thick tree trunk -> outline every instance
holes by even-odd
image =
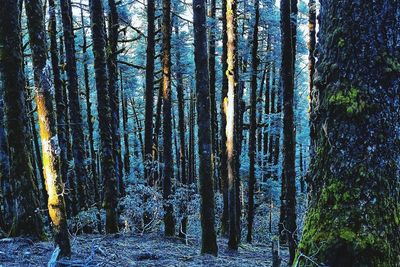
[[[118,211],[117,213],[118,200],[117,177],[114,166],[114,160],[112,134],[112,116],[110,106],[109,92],[107,86],[108,79],[107,75],[106,54],[105,50],[106,44],[105,39],[104,24],[103,5],[101,0],[90,0],[90,10],[92,37],[93,43],[95,75],[98,101],[99,127],[101,143],[101,164],[102,174],[104,178],[104,197],[103,204],[106,211],[106,233],[114,233],[118,232]]]
[[[215,228],[215,211],[213,177],[213,147],[211,134],[213,133],[211,124],[211,120],[210,85],[208,69],[207,37],[206,20],[206,9],[204,0],[194,0],[193,5],[194,40],[195,50],[196,79],[197,117],[198,130],[199,168],[200,193],[201,197],[201,209],[202,243],[201,253],[217,255],[218,251]]]
[[[309,263],[303,255],[312,256],[314,260],[328,266],[397,266],[400,261],[399,253],[400,249],[398,160],[399,150],[398,142],[400,73],[399,55],[400,25],[400,2],[390,0],[364,1],[323,1],[321,3],[321,21],[319,35],[320,40],[316,75],[314,79],[315,91],[319,93],[318,105],[314,105],[313,112],[316,134],[314,139],[316,150],[311,164],[310,175],[313,182],[312,195],[298,252],[298,259],[303,266]]]
[[[153,157],[153,119],[154,79],[155,36],[155,0],[147,0],[147,39],[146,62],[146,80],[145,103],[145,142],[144,146],[145,174],[145,179],[150,185],[153,184],[152,170],[154,158]]]
[[[254,204],[254,193],[256,181],[255,173],[256,153],[256,142],[257,118],[257,94],[258,60],[257,54],[258,50],[258,28],[260,16],[259,11],[259,0],[254,0],[255,9],[254,20],[254,24],[252,42],[252,65],[250,105],[250,124],[249,157],[250,165],[249,169],[248,192],[248,199],[247,238],[247,242],[251,243],[252,239],[253,225],[255,209]]]
[[[6,128],[6,123],[4,115],[5,108],[4,103],[4,94],[6,90],[5,83],[5,71],[3,65],[0,60],[0,228],[5,232],[9,230],[9,228],[12,224],[12,190],[10,176],[10,170],[9,151],[7,139]]]
[[[40,132],[40,137],[42,145],[43,170],[48,198],[48,207],[54,233],[55,237],[55,243],[60,247],[60,257],[66,256],[70,256],[71,252],[67,222],[67,216],[64,198],[64,186],[60,171],[61,163],[61,154],[57,132],[56,119],[53,104],[54,90],[53,83],[51,79],[50,66],[47,61],[47,53],[46,34],[44,26],[44,17],[41,0],[30,0],[25,2],[29,35],[29,39],[32,52],[32,59],[34,72],[35,88],[35,94]]]
[[[26,235],[36,238],[44,238],[42,222],[40,216],[35,210],[40,206],[35,194],[36,187],[34,182],[34,178],[31,161],[27,144],[27,131],[25,125],[26,120],[24,91],[25,85],[23,69],[21,38],[20,34],[21,30],[20,19],[21,18],[20,1],[10,0],[0,0],[0,21],[0,69],[2,72],[2,82],[4,90],[4,100],[7,134],[7,138],[10,154],[10,173],[12,177],[10,184],[13,193],[12,200],[7,201],[11,206],[8,210],[12,212],[12,224],[9,232],[11,236]]]
[[[163,40],[162,67],[163,75],[162,79],[163,97],[163,158],[164,162],[163,179],[163,195],[164,201],[168,201],[172,194],[173,166],[172,143],[172,125],[171,127],[172,120],[171,113],[172,109],[171,92],[171,0],[162,0],[163,12],[162,32]],[[175,231],[175,224],[173,216],[173,207],[171,203],[165,203],[164,206],[165,212],[164,216],[165,232],[165,236],[173,236]]]
[[[295,140],[294,117],[293,104],[294,106],[294,81],[293,74],[294,70],[293,57],[293,38],[291,30],[291,13],[290,0],[281,0],[281,16],[282,48],[282,61],[281,70],[283,97],[283,155],[281,199],[281,206],[279,227],[279,231],[281,242],[288,243],[290,256],[289,263],[291,264],[294,259],[297,239],[296,228],[296,202],[295,193],[296,189],[295,158]]]
[[[86,196],[87,198],[86,185],[88,180],[87,177],[87,172],[85,162],[84,136],[82,130],[83,122],[79,100],[79,91],[75,51],[75,46],[72,19],[71,2],[70,0],[61,0],[61,10],[63,26],[65,50],[66,54],[66,69],[68,81],[68,94],[70,126],[72,138],[72,151],[74,163],[74,168],[77,186],[77,195],[79,206],[82,210],[87,207]]]

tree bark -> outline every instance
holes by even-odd
[[[295,166],[295,139],[294,116],[293,106],[294,104],[294,82],[293,43],[293,37],[291,29],[291,0],[281,0],[281,29],[282,35],[281,39],[282,45],[282,55],[281,70],[283,97],[283,155],[281,201],[281,207],[279,227],[280,238],[282,243],[288,243],[290,257],[289,264],[293,263],[297,240],[296,225],[296,200],[295,195],[296,189],[295,185],[296,181]]]
[[[151,186],[153,183],[152,171],[153,167],[153,161],[157,159],[153,159],[153,117],[154,95],[154,74],[155,40],[155,0],[147,0],[147,39],[146,62],[146,81],[145,104],[145,134],[144,155],[145,165],[145,179]]]
[[[115,171],[114,164],[113,144],[112,135],[112,116],[110,106],[109,92],[107,86],[108,81],[105,46],[106,47],[104,24],[103,5],[101,0],[90,0],[90,10],[92,37],[93,43],[94,61],[95,75],[98,103],[99,125],[101,144],[101,160],[102,172],[104,179],[104,196],[103,205],[106,211],[106,233],[114,233],[118,232],[118,214],[117,210],[118,202],[117,176]]]
[[[38,191],[35,185],[33,171],[30,157],[28,153],[27,142],[27,129],[25,125],[26,120],[24,91],[25,85],[23,69],[23,58],[20,32],[21,28],[20,20],[21,16],[20,1],[10,0],[1,0],[0,19],[0,63],[2,74],[2,82],[4,90],[4,100],[7,134],[7,138],[10,154],[10,173],[12,177],[10,184],[13,194],[13,199],[7,202],[11,205],[9,209],[12,213],[12,224],[9,231],[11,236],[27,235],[39,239],[44,237],[43,227],[40,215],[35,211],[39,207],[39,203],[34,191]]]
[[[247,242],[252,243],[252,237],[255,208],[254,205],[254,193],[256,181],[255,172],[256,150],[256,134],[257,126],[257,89],[258,59],[257,55],[258,49],[258,28],[260,16],[259,11],[259,0],[254,0],[254,6],[255,10],[254,19],[254,24],[252,40],[252,73],[251,78],[250,113],[249,154],[250,167],[249,168],[248,193],[248,199],[247,238]]]
[[[171,95],[171,0],[162,0],[162,7],[163,12],[162,31],[163,40],[162,51],[162,67],[163,75],[162,79],[163,97],[163,157],[164,163],[163,176],[163,197],[165,202],[164,206],[165,212],[164,218],[165,230],[165,236],[173,236],[175,231],[175,224],[173,216],[173,207],[171,203],[168,203],[172,194],[173,166],[172,143],[172,121],[171,112],[172,108]]]
[[[79,91],[75,51],[75,47],[72,18],[71,1],[69,0],[60,0],[63,26],[64,39],[66,58],[66,68],[68,83],[68,100],[69,110],[70,126],[72,138],[72,151],[74,163],[74,168],[77,186],[77,196],[80,209],[84,209],[87,207],[86,196],[87,198],[86,185],[88,180],[87,177],[87,172],[85,164],[85,160],[84,137],[82,129],[83,125],[83,121],[81,113],[81,109],[79,101]]]
[[[299,264],[309,264],[303,255],[312,256],[314,260],[328,266],[396,266],[400,261],[399,193],[398,166],[397,161],[399,153],[398,137],[399,113],[400,66],[399,59],[400,21],[399,17],[400,5],[398,1],[385,0],[371,1],[346,1],[335,2],[323,0],[321,4],[317,69],[314,79],[315,91],[319,93],[318,105],[313,106],[313,114],[316,132],[314,141],[316,149],[310,168],[312,183],[310,206],[307,213],[302,237],[298,251]]]
[[[117,176],[119,195],[124,196],[125,194],[125,188],[123,178],[123,172],[121,152],[121,137],[119,123],[120,125],[119,102],[118,71],[117,59],[118,55],[117,48],[118,48],[119,18],[118,12],[115,0],[108,0],[109,11],[108,20],[109,24],[108,31],[108,48],[107,63],[109,79],[108,86],[112,119],[112,132],[113,148],[115,171]]]
[[[45,185],[48,197],[48,207],[54,233],[55,243],[59,246],[60,250],[59,257],[70,256],[71,252],[67,222],[67,216],[64,197],[64,186],[60,171],[61,161],[61,153],[57,131],[56,118],[53,105],[54,89],[53,83],[51,79],[50,66],[47,57],[47,53],[46,34],[44,26],[44,17],[41,0],[30,0],[25,2],[30,45],[31,46],[35,85],[35,96],[38,114],[38,118],[40,130],[40,137],[42,145],[43,171],[45,179]]]
[[[227,97],[224,98],[224,108],[226,120],[226,126],[225,130],[226,138],[227,163],[228,179],[228,195],[229,217],[229,238],[228,247],[234,250],[238,250],[237,207],[237,203],[236,199],[238,193],[236,184],[237,180],[236,165],[236,147],[235,128],[236,130],[235,120],[238,115],[235,111],[235,106],[238,78],[236,59],[237,61],[237,35],[236,31],[237,25],[236,17],[237,8],[237,4],[236,0],[227,0],[226,3],[227,38],[227,68],[225,74],[228,80],[228,88]]]
[[[215,214],[213,170],[213,151],[211,118],[210,87],[208,68],[207,38],[206,19],[206,9],[204,0],[193,0],[193,7],[194,41],[195,48],[194,52],[195,56],[196,75],[197,120],[198,128],[199,175],[201,202],[201,209],[202,243],[201,253],[217,255],[218,251],[215,229]]]
[[[220,133],[221,137],[220,144],[220,153],[219,153],[221,161],[220,165],[220,169],[221,189],[223,196],[223,211],[221,217],[221,234],[224,236],[228,234],[229,230],[229,222],[228,199],[228,171],[227,166],[226,129],[226,117],[225,112],[224,101],[227,96],[228,90],[228,81],[226,71],[228,67],[227,62],[227,26],[226,11],[227,9],[226,0],[222,0],[222,55],[221,59],[222,71],[222,84],[221,97],[222,101],[221,106],[221,129]]]

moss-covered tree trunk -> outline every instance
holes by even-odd
[[[330,266],[397,266],[400,261],[400,219],[398,167],[399,145],[398,141],[400,72],[400,2],[390,0],[363,1],[357,0],[332,1],[322,0],[321,5],[321,18],[317,67],[315,87],[319,97],[313,111],[316,133],[314,142],[316,149],[311,165],[312,196],[297,257],[301,265],[311,264],[303,254],[319,263]]]
[[[74,163],[74,169],[77,187],[77,198],[80,208],[83,209],[87,207],[86,196],[87,198],[87,188],[86,186],[88,181],[85,161],[84,136],[82,129],[83,122],[79,98],[79,89],[77,71],[77,66],[75,52],[75,45],[73,29],[73,21],[71,5],[71,0],[61,0],[61,11],[63,26],[66,60],[66,70],[68,82],[67,84],[70,125],[72,140],[72,152]]]
[[[51,63],[53,75],[54,85],[54,91],[56,107],[57,135],[58,135],[60,150],[60,174],[67,189],[70,190],[70,182],[68,178],[68,160],[67,156],[66,123],[66,106],[64,100],[60,68],[59,54],[57,40],[57,26],[56,11],[57,9],[54,0],[49,0],[49,18],[48,29],[50,40],[50,49]],[[66,204],[67,214],[70,209],[71,203],[71,198],[69,195],[65,195],[64,197]]]
[[[42,145],[43,170],[45,181],[45,185],[48,197],[47,203],[50,216],[55,237],[55,243],[60,247],[60,256],[70,256],[71,252],[67,222],[67,216],[64,197],[64,186],[60,171],[61,163],[61,153],[57,131],[56,118],[53,105],[54,97],[54,87],[51,79],[50,66],[47,57],[47,53],[46,34],[44,26],[44,17],[41,0],[26,0],[25,3],[29,34],[29,39],[32,52],[32,59],[34,72],[35,88],[35,96],[38,114],[38,118],[40,130],[40,137]]]
[[[87,27],[85,21],[83,13],[83,8],[81,8],[80,13],[82,29],[82,35],[83,43],[82,41],[83,64],[84,77],[86,108],[86,119],[88,127],[88,146],[89,148],[88,153],[90,160],[91,184],[88,190],[92,198],[89,200],[94,200],[95,204],[99,207],[100,197],[98,187],[98,179],[96,162],[95,158],[94,137],[94,118],[92,114],[91,92],[89,77],[89,71],[88,67],[89,55],[87,50],[88,46],[87,42],[86,31]]]
[[[208,66],[207,36],[206,21],[206,9],[204,0],[194,0],[193,5],[194,38],[195,52],[196,78],[197,118],[198,131],[199,167],[199,175],[201,202],[201,211],[202,241],[202,247],[201,252],[210,254],[217,255],[218,249],[216,240],[215,223],[214,183],[213,178],[213,167],[212,163],[213,155],[213,144],[211,120],[211,109]]]
[[[106,56],[105,48],[106,44],[104,26],[104,13],[103,5],[101,0],[90,0],[90,10],[92,37],[93,42],[94,62],[95,76],[97,92],[99,125],[101,144],[101,166],[104,183],[104,196],[103,205],[106,211],[106,233],[114,233],[118,232],[118,214],[117,209],[118,201],[117,178],[114,166],[114,160],[112,134],[112,116],[110,106],[109,92],[107,87],[108,83]]]
[[[162,27],[162,36],[163,42],[162,47],[162,70],[163,74],[162,78],[163,98],[163,158],[164,162],[163,181],[163,197],[165,202],[164,206],[165,212],[164,216],[165,232],[165,236],[173,236],[175,231],[175,225],[173,215],[173,208],[172,203],[169,203],[172,192],[173,170],[172,138],[172,118],[171,113],[172,109],[171,88],[171,0],[163,0],[162,3],[163,16]]]
[[[112,116],[112,134],[115,169],[118,181],[118,191],[121,196],[125,196],[125,188],[123,178],[123,170],[121,152],[121,137],[119,123],[120,125],[119,98],[118,75],[118,67],[117,63],[118,53],[117,49],[118,47],[119,25],[119,16],[115,0],[108,0],[108,5],[109,9],[108,20],[109,24],[108,29],[108,48],[107,63],[109,78],[108,90],[109,90],[111,112]]]
[[[39,206],[39,202],[36,196],[35,192],[37,188],[34,181],[34,176],[28,147],[26,122],[24,89],[25,87],[25,80],[22,66],[23,62],[21,39],[21,31],[20,18],[21,14],[20,5],[20,1],[10,0],[0,0],[0,63],[2,74],[2,83],[4,87],[4,100],[7,134],[7,138],[10,154],[10,174],[12,174],[9,185],[12,191],[12,198],[6,202],[10,204],[9,210],[12,215],[12,224],[9,230],[10,236],[27,235],[36,238],[43,238],[43,233],[42,222],[40,216],[36,211]]]

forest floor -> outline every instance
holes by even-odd
[[[198,241],[190,241],[189,244],[184,244],[181,240],[174,238],[164,238],[155,234],[135,235],[122,234],[120,235],[81,235],[77,236],[72,239],[72,258],[65,262],[67,266],[116,266],[120,267],[125,266],[231,266],[272,266],[272,261],[271,246],[264,244],[251,244],[243,243],[237,252],[229,251],[227,247],[227,239],[218,239],[219,253],[218,257],[209,256],[207,255],[203,256],[199,254],[200,245]],[[50,242],[33,242],[29,239],[25,238],[6,238],[0,240],[0,267],[29,266],[46,266],[54,250],[54,245]],[[285,261],[288,256],[287,250],[281,248],[282,264],[285,267]]]

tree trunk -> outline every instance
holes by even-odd
[[[214,175],[217,179],[214,184],[217,193],[219,183],[218,181],[220,178],[217,171],[218,161],[217,163],[218,153],[218,124],[216,104],[216,95],[215,97],[216,89],[216,73],[215,68],[216,62],[215,58],[216,50],[216,38],[215,33],[217,28],[216,9],[216,0],[210,0],[210,5],[208,15],[211,21],[209,28],[208,37],[209,35],[208,44],[208,50],[209,78],[210,90],[211,116],[211,132],[213,156],[213,167]]]
[[[147,39],[146,62],[146,80],[145,103],[145,142],[144,146],[145,174],[145,181],[152,185],[153,176],[152,178],[153,161],[157,159],[152,157],[153,155],[153,119],[154,79],[155,36],[155,0],[147,0]]]
[[[217,255],[218,251],[215,229],[215,213],[213,175],[213,146],[211,134],[213,133],[211,124],[211,120],[210,85],[208,69],[207,37],[206,20],[205,0],[194,0],[193,5],[194,42],[195,47],[196,83],[197,113],[199,161],[199,173],[201,204],[201,209],[202,243],[201,253]]]
[[[399,59],[400,22],[399,17],[400,5],[398,1],[385,0],[369,1],[354,1],[347,0],[339,2],[321,1],[321,22],[319,32],[320,40],[316,75],[314,79],[315,90],[319,95],[318,104],[313,107],[313,114],[316,132],[314,143],[316,148],[309,173],[312,180],[312,194],[298,253],[299,264],[309,264],[303,255],[312,256],[314,260],[328,266],[396,266],[400,261],[400,250],[398,157],[399,153],[398,139],[399,111],[400,68]]]
[[[315,67],[316,59],[314,55],[316,47],[316,26],[317,22],[316,17],[316,0],[309,0],[309,19],[308,23],[309,31],[309,41],[308,45],[309,51],[309,85],[310,107],[310,155],[312,158],[315,154],[315,150],[314,141],[316,138],[316,131],[315,126],[313,122],[314,120],[314,114],[313,110],[316,104],[317,97],[314,90],[314,81]]]
[[[118,54],[117,50],[118,46],[119,18],[118,12],[115,0],[108,0],[109,11],[108,20],[109,24],[108,31],[108,48],[107,63],[109,79],[108,86],[112,119],[112,132],[113,148],[115,172],[116,172],[118,184],[118,188],[120,196],[125,196],[125,188],[123,180],[122,160],[121,153],[121,141],[120,128],[119,100],[118,73],[117,58]]]
[[[24,90],[25,86],[24,75],[22,66],[23,60],[21,41],[21,30],[20,17],[21,13],[19,1],[11,0],[1,0],[0,19],[0,69],[2,72],[2,84],[4,89],[4,100],[7,134],[7,138],[10,154],[10,173],[13,179],[9,182],[13,192],[13,200],[7,201],[12,206],[8,209],[12,212],[13,219],[9,232],[11,236],[27,235],[36,238],[44,238],[43,226],[40,216],[35,210],[40,206],[35,194],[36,187],[34,182],[34,178],[31,161],[28,151],[27,144],[27,129],[25,126],[26,119]]]
[[[48,30],[50,38],[50,47],[51,63],[53,75],[54,83],[55,96],[56,110],[57,132],[59,141],[60,151],[60,174],[64,184],[68,191],[71,189],[70,184],[68,177],[68,162],[67,151],[66,128],[66,105],[64,102],[63,90],[62,86],[59,57],[57,41],[57,26],[56,11],[57,9],[54,0],[49,0],[49,19]],[[67,214],[70,209],[71,205],[71,198],[67,193],[64,197],[66,206]]]
[[[293,263],[297,240],[296,227],[296,202],[295,193],[296,189],[295,184],[296,180],[295,167],[295,138],[294,117],[293,104],[294,100],[293,55],[293,38],[291,30],[291,0],[281,0],[281,7],[282,57],[281,70],[283,97],[283,155],[281,199],[281,206],[279,228],[280,238],[282,243],[288,243],[290,256],[289,265]]]
[[[226,120],[226,130],[225,128],[226,136],[227,163],[228,177],[228,195],[229,217],[229,240],[228,245],[230,249],[236,250],[238,249],[237,214],[237,204],[236,200],[238,192],[236,184],[237,180],[236,165],[236,148],[237,142],[234,134],[236,129],[235,120],[238,115],[235,111],[235,106],[238,79],[237,66],[236,59],[237,61],[237,35],[236,31],[237,25],[236,15],[237,4],[236,0],[227,0],[226,5],[227,35],[227,65],[226,74],[228,81],[228,91],[227,96],[224,100],[224,105]]]
[[[90,168],[92,176],[92,188],[88,189],[94,197],[94,202],[99,205],[100,198],[98,192],[98,181],[97,170],[95,160],[94,137],[93,139],[94,127],[94,117],[92,116],[91,107],[92,105],[90,99],[89,73],[87,61],[89,60],[89,56],[87,52],[87,46],[85,24],[83,13],[83,9],[81,7],[81,14],[82,34],[83,42],[82,47],[82,51],[84,59],[83,65],[84,69],[84,78],[85,90],[86,106],[88,129],[89,148],[90,156],[89,154],[90,162]]]
[[[247,224],[247,242],[252,243],[252,238],[254,215],[254,191],[256,182],[255,171],[256,150],[256,146],[257,114],[257,85],[258,63],[258,59],[257,55],[258,49],[258,28],[260,15],[259,12],[259,0],[254,0],[255,9],[254,20],[254,24],[252,42],[252,73],[251,78],[250,113],[250,125],[249,156],[250,166],[249,170],[248,193],[248,213]]]
[[[71,4],[71,0],[61,0],[61,10],[63,26],[65,50],[66,54],[66,69],[68,81],[68,92],[69,108],[70,126],[72,137],[72,149],[74,164],[74,168],[77,186],[77,195],[79,206],[82,210],[87,207],[86,196],[87,173],[85,163],[84,135],[82,130],[83,122],[79,100],[79,92],[77,70],[75,52],[75,47],[72,18]]]
[[[124,166],[125,176],[126,174],[128,178],[129,177],[130,171],[130,157],[129,142],[128,121],[128,104],[127,97],[125,94],[124,89],[123,74],[121,68],[120,71],[120,79],[121,97],[122,105],[123,125],[123,130],[124,136],[123,134],[124,143],[124,147],[125,151],[124,156]]]
[[[164,162],[163,179],[163,195],[164,201],[168,201],[172,194],[173,166],[172,143],[172,127],[171,125],[172,121],[171,112],[172,108],[171,95],[171,0],[163,0],[162,3],[163,16],[162,29],[163,42],[162,65],[163,75],[162,79],[163,97],[163,158]],[[175,231],[175,225],[173,215],[173,207],[171,203],[164,203],[165,215],[164,214],[165,233],[166,236],[173,236]]]
[[[178,120],[179,130],[179,138],[180,142],[179,153],[179,165],[181,182],[184,186],[188,184],[186,164],[186,159],[185,150],[186,146],[185,135],[185,107],[184,90],[182,70],[181,63],[181,58],[180,47],[176,47],[176,63],[177,67],[176,74],[176,78],[177,86],[176,86],[178,102],[178,114],[179,122]],[[187,222],[188,218],[185,216],[181,222],[181,226],[180,237],[186,237],[187,227]],[[176,38],[180,41],[184,42],[180,36],[179,27],[176,22],[175,30]],[[178,44],[181,45],[181,43]]]
[[[220,176],[222,188],[221,188],[223,196],[223,212],[221,218],[221,234],[224,236],[228,234],[229,230],[229,222],[228,199],[228,180],[227,157],[227,151],[226,142],[227,138],[226,133],[226,119],[224,102],[227,97],[228,91],[228,79],[226,73],[227,67],[228,69],[227,60],[227,15],[226,17],[227,5],[226,0],[222,0],[222,25],[223,23],[222,32],[222,56],[221,60],[222,70],[222,80],[221,101],[222,99],[221,108],[221,126],[220,157],[221,161],[220,166]]]
[[[61,154],[57,132],[56,119],[53,104],[54,90],[53,83],[51,79],[50,66],[47,62],[47,53],[46,34],[44,26],[44,17],[41,0],[31,0],[25,2],[29,35],[29,39],[32,52],[32,59],[34,72],[35,88],[35,94],[42,147],[43,166],[43,170],[48,198],[48,207],[54,233],[55,243],[59,246],[60,250],[59,257],[70,256],[71,252],[67,222],[67,216],[64,197],[64,186],[60,171],[61,163]]]
[[[114,233],[118,232],[118,211],[117,213],[118,200],[117,177],[114,166],[114,160],[112,134],[112,116],[110,106],[109,92],[107,88],[108,79],[107,74],[106,56],[105,47],[106,47],[104,25],[103,5],[101,0],[90,0],[90,10],[92,37],[93,42],[94,62],[95,75],[98,103],[99,125],[101,144],[101,167],[104,180],[104,197],[103,204],[106,211],[106,233]]]

